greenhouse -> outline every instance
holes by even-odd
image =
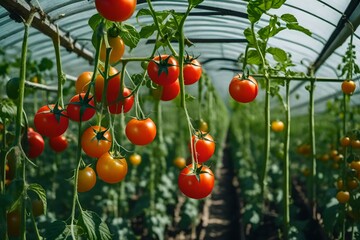
[[[152,240],[212,240],[262,240],[279,239],[360,240],[360,97],[359,91],[360,67],[360,0],[179,0],[175,1],[157,0],[0,0],[0,239],[9,240],[29,239]]]

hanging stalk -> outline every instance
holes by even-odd
[[[309,96],[310,94],[309,107],[309,122],[310,134],[311,156],[310,177],[310,203],[312,211],[312,215],[315,220],[316,218],[316,159],[315,132],[315,128],[314,99],[315,79],[310,80]]]
[[[58,87],[57,91],[58,97],[58,104],[62,107],[60,108],[64,108],[63,93],[63,84],[66,78],[62,70],[61,56],[60,53],[60,38],[58,28],[57,26],[57,32],[58,34],[53,39],[53,44],[55,49],[56,61],[57,67],[58,83]]]
[[[290,216],[290,171],[289,167],[290,165],[289,160],[290,138],[291,115],[290,108],[290,80],[289,80],[287,81],[286,82],[286,93],[285,112],[286,116],[285,125],[286,126],[285,133],[284,159],[283,168],[283,177],[284,175],[283,184],[284,199],[283,206],[284,213],[283,220],[283,233],[284,239],[289,239]]]

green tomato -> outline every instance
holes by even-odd
[[[12,78],[6,83],[6,93],[9,98],[14,100],[18,98],[19,96],[19,90],[20,82],[20,78],[16,77]]]

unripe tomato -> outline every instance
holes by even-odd
[[[140,165],[140,164],[142,160],[142,159],[141,155],[137,154],[138,153],[134,153],[130,155],[129,159],[130,163],[134,166],[136,166]]]
[[[14,100],[18,98],[19,96],[19,90],[20,82],[20,78],[16,77],[15,78],[11,78],[6,84],[6,93],[9,98]]]
[[[181,169],[185,167],[186,165],[186,159],[182,157],[178,156],[180,157],[176,157],[173,161],[173,163],[177,168]]]
[[[356,83],[354,81],[350,80],[346,80],[342,82],[341,88],[344,94],[351,95],[355,91],[356,87]]]
[[[279,132],[283,131],[284,127],[284,123],[283,122],[279,120],[274,120],[276,121],[272,121],[271,125],[271,129],[275,132]]]
[[[125,49],[125,45],[123,41],[120,37],[112,37],[108,36],[108,42],[112,50],[111,49],[109,60],[110,64],[113,64],[119,61],[122,57],[124,53]],[[102,41],[102,45],[100,51],[100,60],[104,62],[105,62],[106,58],[106,46],[105,41]]]

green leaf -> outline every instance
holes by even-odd
[[[268,39],[270,36],[271,31],[271,27],[269,26],[270,25],[266,26],[260,29],[258,32],[259,37],[264,40]]]
[[[71,239],[70,226],[65,223],[66,222],[60,221],[54,221],[56,222],[48,223],[46,224],[44,230],[45,228],[44,238],[47,240],[58,240]],[[75,229],[77,229],[76,225],[75,227],[74,225]]]
[[[272,3],[272,4],[271,8],[275,9],[279,9],[286,1],[287,0],[273,0]]]
[[[150,10],[145,8],[140,9],[137,13],[136,18],[138,20],[139,17],[142,16],[152,16],[152,14]]]
[[[246,28],[244,31],[244,35],[246,38],[249,44],[253,45],[254,47],[255,45],[255,40],[253,36],[252,32],[250,28]]]
[[[355,74],[359,74],[360,73],[360,69],[358,65],[354,63],[354,72]]]
[[[98,25],[102,20],[103,19],[100,14],[97,13],[95,14],[89,18],[88,23],[88,24],[92,29],[93,30],[95,31]]]
[[[7,98],[4,98],[0,99],[0,118],[3,119],[11,119],[15,117],[16,115],[17,108],[13,101]]]
[[[42,58],[40,63],[39,66],[38,65],[40,71],[50,70],[52,69],[54,64],[53,61],[48,58],[44,57],[46,58]]]
[[[248,19],[249,19],[251,23],[256,23],[261,17],[264,12],[256,6],[254,7],[250,7],[254,5],[249,4],[247,10],[248,15]]]
[[[269,53],[273,56],[274,60],[280,63],[285,63],[283,62],[287,61],[287,55],[285,51],[279,48],[273,47],[269,47],[267,50],[268,54]]]
[[[112,238],[108,227],[105,222],[103,222],[99,216],[94,212],[90,211],[81,211],[81,213],[79,219],[78,225],[84,229],[87,235],[87,239],[92,240],[111,240]]]
[[[189,5],[192,7],[192,8],[197,6],[203,2],[205,0],[188,0]]]
[[[247,56],[247,63],[249,64],[253,64],[257,65],[262,64],[262,60],[260,56],[256,50],[249,50]]]
[[[136,47],[140,39],[140,34],[139,34],[134,26],[129,24],[124,23],[121,28],[120,35],[121,38],[123,39],[124,43],[132,49]]]
[[[28,185],[28,190],[32,191],[37,194],[37,195],[42,202],[44,207],[44,214],[46,214],[47,208],[47,202],[45,189],[40,185],[35,183]]]
[[[151,24],[153,25],[147,25],[142,27],[139,33],[141,39],[142,38],[146,38],[144,39],[148,38],[153,35],[153,34],[157,29],[155,25],[156,24]]]
[[[283,14],[281,17],[281,19],[287,23],[298,23],[297,19],[294,15],[290,14]]]
[[[313,35],[312,34],[311,31],[306,28],[305,28],[300,25],[296,23],[289,23],[285,25],[287,26],[287,28],[291,30],[294,30],[302,32],[308,35],[309,36]]]

